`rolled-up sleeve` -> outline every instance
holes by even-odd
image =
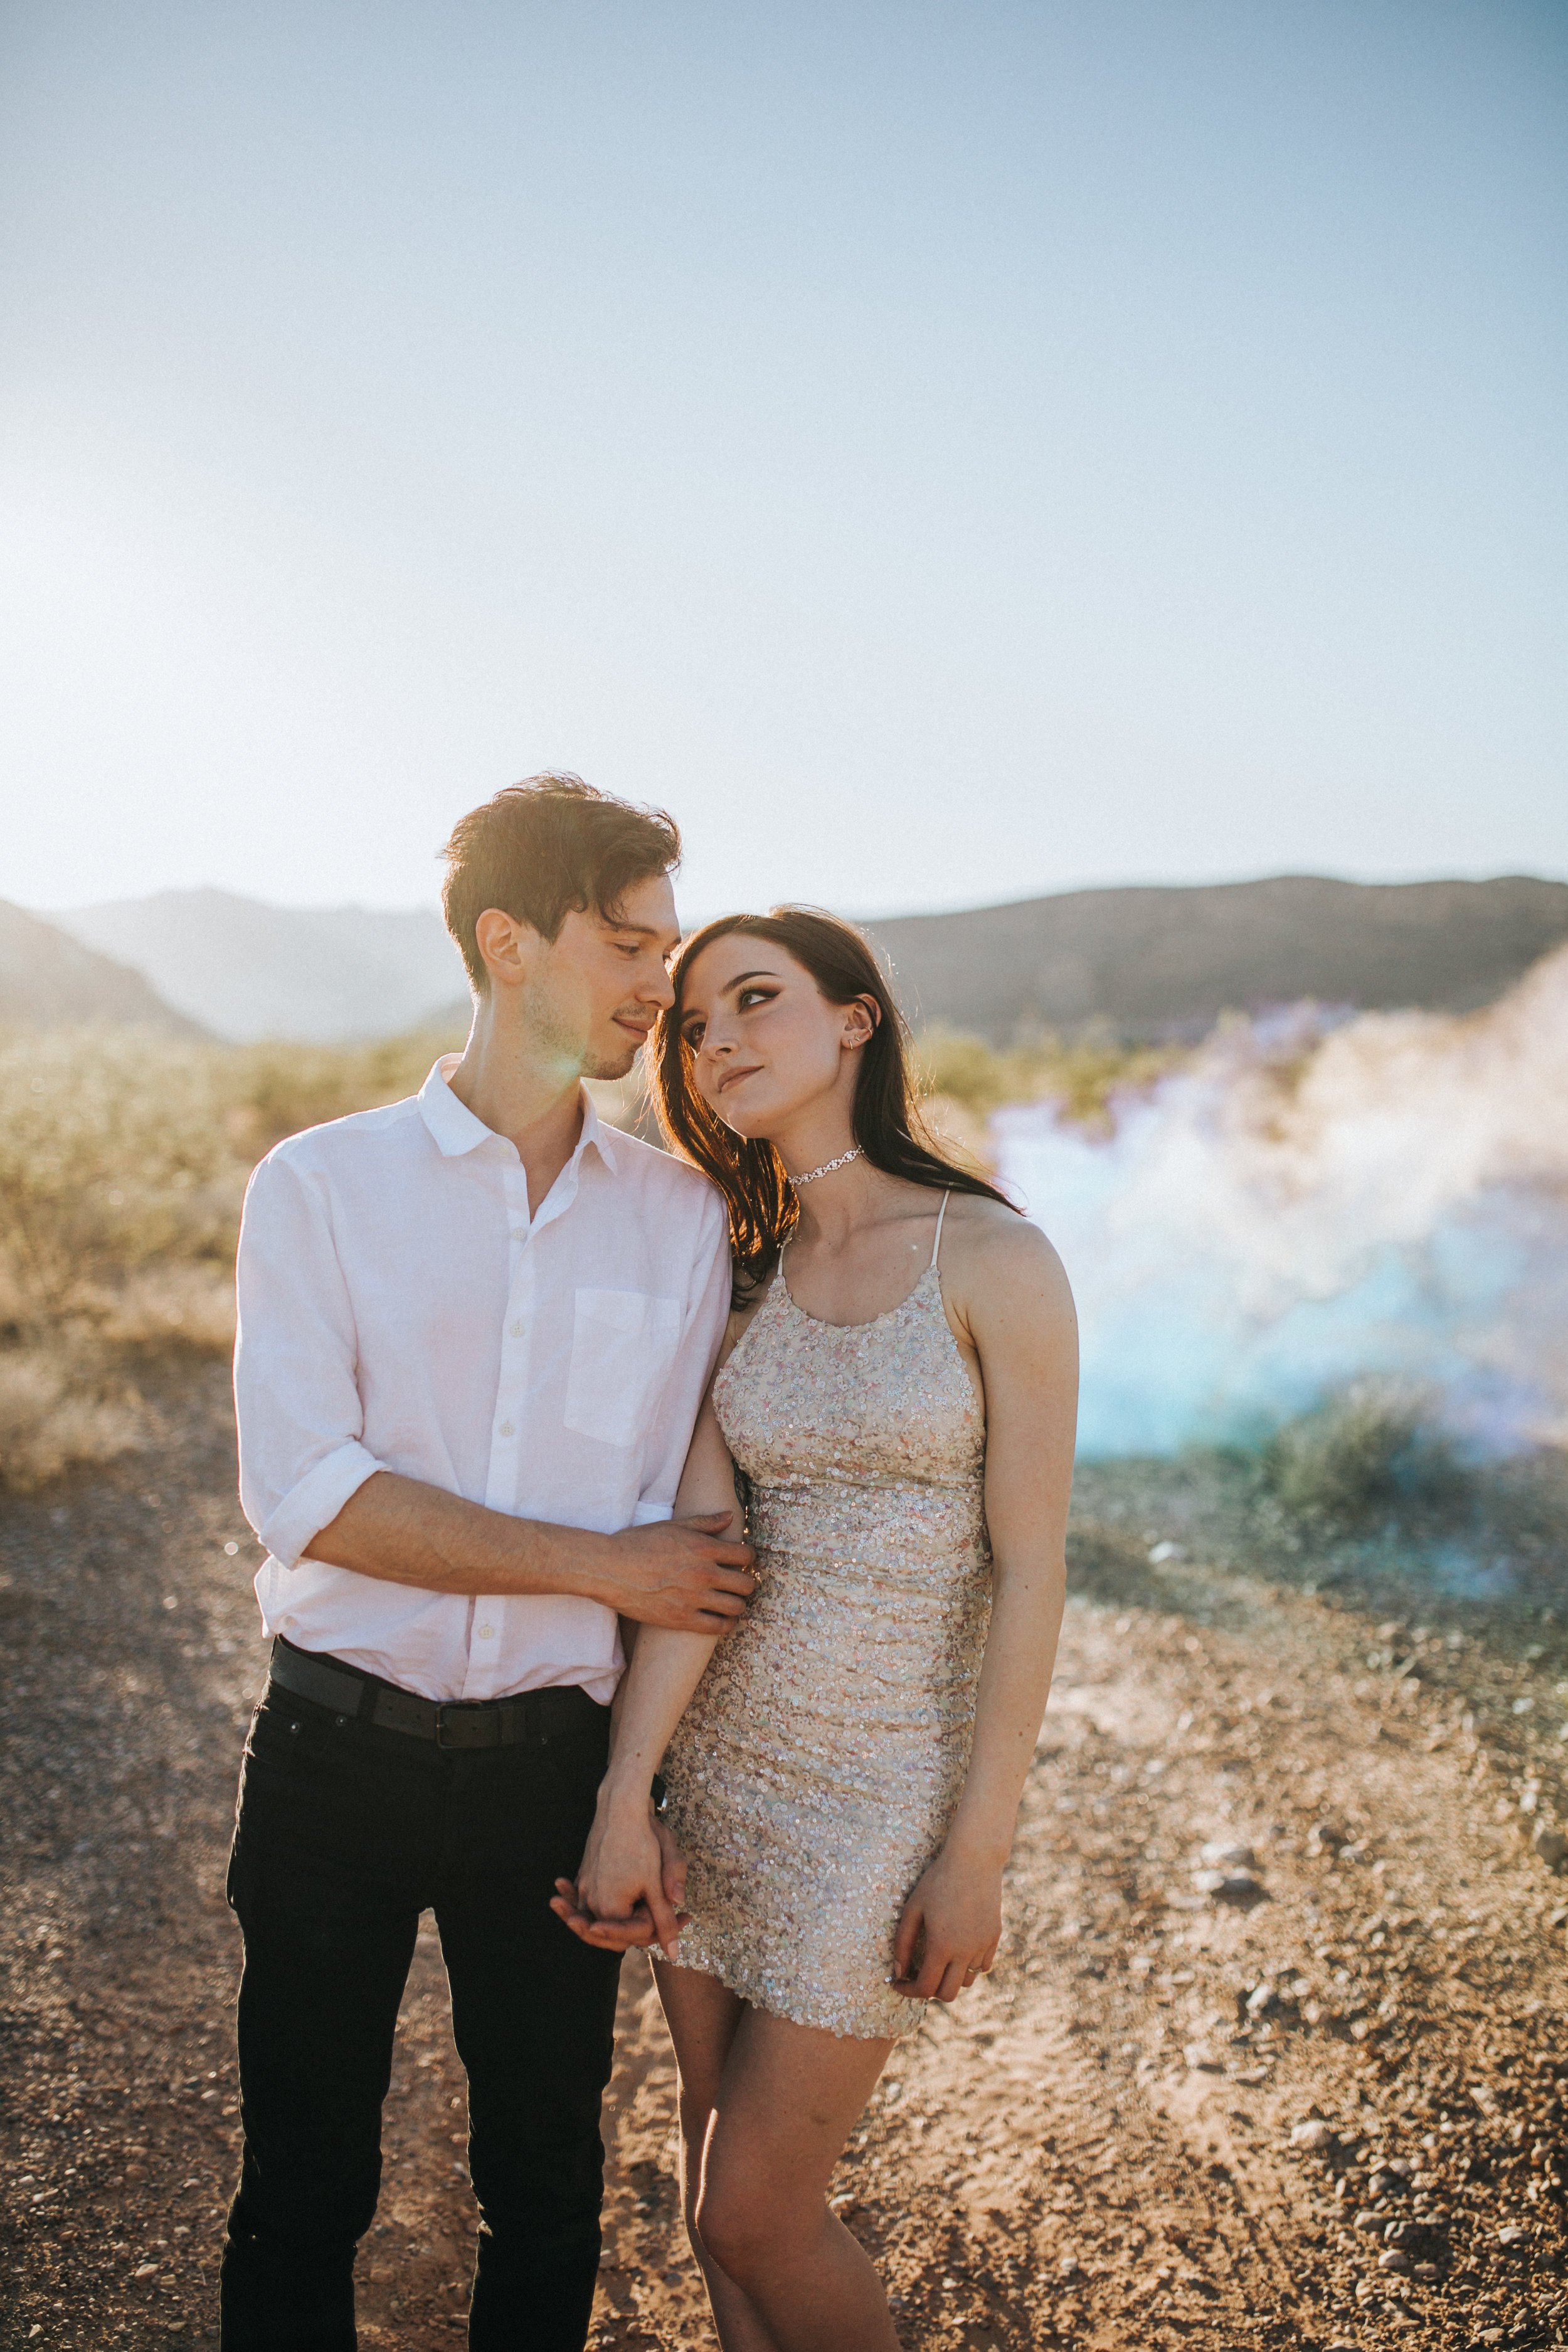
[[[247,1193],[237,1258],[238,1328],[235,1370],[242,1508],[260,1540],[280,1565],[292,1570],[364,1481],[384,1465],[364,1446],[354,1318],[325,1200],[309,1174],[275,1154],[257,1168]]]

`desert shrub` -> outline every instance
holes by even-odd
[[[14,1490],[28,1493],[79,1462],[104,1462],[138,1446],[145,1435],[145,1417],[133,1391],[106,1391],[100,1367],[74,1365],[68,1354],[57,1349],[35,1347],[0,1350],[0,1478]]]
[[[425,1034],[361,1047],[209,1046],[138,1032],[99,1030],[15,1036],[0,1047],[0,1312],[25,1335],[78,1316],[139,1345],[161,1328],[223,1345],[226,1328],[195,1268],[228,1277],[245,1183],[253,1162],[286,1133],[414,1091],[447,1039]]]
[[[245,1173],[227,1131],[216,1055],[212,1049],[163,1037],[104,1031],[16,1038],[0,1048],[0,1225],[13,1317],[26,1332],[50,1327],[77,1308],[86,1294],[160,1260],[218,1259],[230,1247]]]
[[[397,1099],[418,1090],[438,1053],[460,1049],[464,1040],[461,1033],[423,1030],[360,1045],[331,1046],[269,1042],[221,1053],[220,1078],[232,1144],[258,1159],[280,1139],[306,1128]]]
[[[1392,1385],[1359,1382],[1279,1429],[1265,1447],[1262,1457],[1263,1476],[1281,1505],[1294,1515],[1353,1533],[1386,1520],[1423,1517],[1454,1508],[1468,1496],[1473,1475],[1420,1395]]]
[[[923,1084],[929,1095],[953,1102],[981,1121],[1004,1105],[1056,1099],[1068,1118],[1093,1129],[1110,1127],[1116,1096],[1146,1090],[1186,1057],[1184,1047],[1124,1046],[1112,1042],[1087,1041],[1071,1044],[1048,1036],[1033,1045],[999,1050],[973,1034],[935,1027],[920,1035],[916,1049]]]
[[[244,1188],[252,1165],[283,1134],[415,1091],[437,1052],[462,1040],[427,1032],[353,1048],[205,1045],[125,1029],[27,1034],[0,1040],[0,1482],[26,1489],[79,1461],[108,1459],[138,1443],[148,1419],[125,1375],[131,1359],[173,1349],[226,1354],[234,1339],[233,1258]]]

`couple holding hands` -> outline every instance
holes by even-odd
[[[679,2064],[685,2215],[724,2352],[895,2352],[898,2339],[877,2271],[826,2201],[832,2168],[898,2038],[992,1965],[1001,1931],[1001,1878],[1045,1703],[1060,1618],[1076,1384],[1072,1300],[1051,1247],[985,1181],[945,1159],[919,1124],[901,1023],[874,955],[851,926],[809,909],[721,919],[682,941],[669,878],[680,847],[671,821],[551,774],[503,793],[459,822],[447,846],[444,905],[476,998],[471,1037],[410,1099],[289,1138],[255,1171],[241,1232],[237,1376],[244,1508],[268,1556],[257,1580],[272,1670],[247,1738],[228,1888],[246,1946],[237,2021],[245,2155],[223,2255],[224,2352],[344,2352],[354,2344],[353,2259],[375,2209],[395,2026],[422,1911],[435,1912],[468,2088],[470,2173],[481,2216],[468,2328],[475,2352],[581,2352],[595,2295],[604,2157],[599,2131],[622,1951],[648,1945]],[[643,1049],[668,1152],[603,1126],[582,1079],[624,1077]]]

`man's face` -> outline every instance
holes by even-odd
[[[658,1013],[674,1002],[665,961],[679,943],[680,933],[669,877],[663,874],[629,886],[610,917],[593,910],[569,912],[555,940],[545,945],[535,965],[527,1002],[528,1023],[539,1045],[562,1063],[563,1078],[574,1072],[592,1078],[613,1079],[626,1076]]]

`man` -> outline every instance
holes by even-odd
[[[624,1076],[670,991],[664,963],[679,935],[669,877],[679,842],[670,820],[549,774],[503,793],[460,821],[448,845],[444,907],[476,997],[468,1049],[436,1065],[418,1097],[304,1132],[279,1145],[252,1177],[239,1244],[237,1382],[243,1507],[269,1554],[257,1580],[273,1669],[247,1740],[228,1888],[246,1944],[237,2021],[245,2156],[224,2253],[224,2352],[339,2352],[354,2345],[353,2257],[375,2209],[394,2029],[422,1910],[434,1908],[449,1978],[456,2040],[468,2074],[470,2173],[482,2216],[468,2339],[482,2352],[581,2352],[595,2290],[602,2187],[598,2109],[609,2071],[618,1956],[581,1944],[548,1908],[557,1877],[575,1874],[606,1757],[610,1704],[623,1661],[616,1617],[712,1633],[733,1622],[753,1588],[745,1547],[670,1517],[683,1459],[723,1328],[731,1286],[723,1206],[696,1171],[601,1124],[581,1079]]]

